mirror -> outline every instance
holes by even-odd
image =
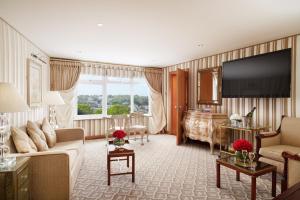
[[[197,77],[197,83],[198,97],[197,95],[198,100],[198,104],[217,105],[221,105],[222,103],[221,82],[222,84],[221,77],[222,79],[221,67],[213,67],[215,68],[210,68],[198,70]]]

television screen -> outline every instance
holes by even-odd
[[[223,63],[222,91],[222,98],[248,97],[263,97],[267,98],[284,97],[290,97],[291,68],[291,49],[286,49],[284,50],[278,51],[259,55],[227,62]]]

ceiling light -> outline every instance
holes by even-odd
[[[102,27],[104,25],[102,23],[98,23],[97,25],[98,27]]]

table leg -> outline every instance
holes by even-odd
[[[135,156],[133,153],[132,158],[132,182],[135,182]]]
[[[108,175],[108,185],[110,185],[111,172],[111,168],[110,164],[111,160],[110,162],[110,158],[111,157],[107,156],[107,161]]]
[[[251,200],[255,200],[256,198],[256,178],[257,177],[253,176],[251,178]]]
[[[129,168],[129,156],[127,156],[127,168]]]
[[[275,197],[276,195],[276,170],[272,171],[272,196]]]
[[[216,180],[216,184],[217,188],[220,188],[220,165],[218,162],[216,165],[216,173],[217,177]]]
[[[236,181],[240,181],[240,172],[236,171]]]

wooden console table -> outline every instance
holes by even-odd
[[[116,147],[113,143],[113,141],[109,141],[109,143],[107,147],[107,160],[108,180],[108,185],[110,185],[111,180],[111,176],[123,175],[130,174],[132,175],[132,182],[135,182],[135,155],[134,151],[130,146],[128,140],[126,140],[126,142],[124,146],[120,147]],[[132,159],[132,169],[130,172],[126,172],[112,173],[111,170],[111,162],[113,161],[126,160],[127,162],[127,168],[129,168],[129,166],[130,156]]]

